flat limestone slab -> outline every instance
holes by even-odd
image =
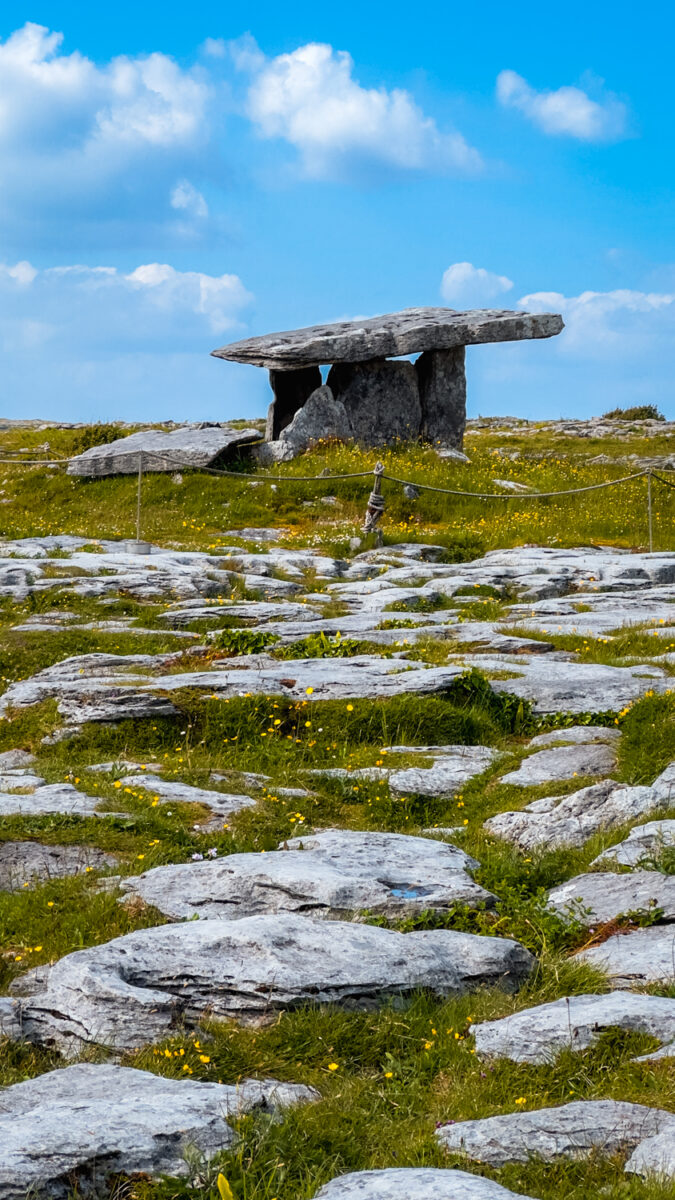
[[[88,817],[89,816],[105,817],[113,814],[98,811],[98,806],[103,802],[100,796],[89,796],[79,791],[72,785],[64,782],[37,787],[34,792],[25,794],[13,793],[0,793],[0,816],[17,815],[29,816],[56,813]]]
[[[474,777],[483,773],[500,757],[500,752],[490,747],[478,746],[448,747],[451,752],[438,757],[430,768],[409,768],[393,772],[389,777],[390,794],[397,796],[412,794],[434,796],[452,796]]]
[[[497,898],[474,882],[465,869],[479,865],[454,846],[399,834],[335,830],[286,843],[292,848],[275,852],[234,854],[220,859],[163,866],[121,881],[123,893],[138,897],[174,920],[193,917],[237,919],[259,914],[288,912],[317,917],[346,917],[364,910],[397,918],[427,910],[447,911],[455,904],[492,906]]]
[[[573,726],[557,729],[535,736],[528,744],[529,748],[542,748],[554,745],[558,743],[580,745],[595,743],[605,743],[610,744],[618,742],[621,736],[620,729],[602,726],[591,725],[589,726]]]
[[[506,1058],[512,1061],[539,1064],[550,1062],[563,1050],[583,1051],[593,1045],[604,1030],[614,1028],[650,1034],[668,1046],[675,1038],[675,999],[620,991],[606,994],[572,996],[520,1011],[499,1020],[477,1024],[473,1028],[476,1052],[483,1057]]]
[[[615,987],[628,988],[652,983],[671,984],[675,981],[675,928],[672,924],[638,929],[626,934],[616,934],[600,945],[582,951],[575,957],[607,972],[611,982]]]
[[[19,890],[43,880],[71,875],[93,870],[104,869],[117,863],[117,857],[92,847],[81,845],[51,845],[30,841],[0,842],[0,891],[10,891]]]
[[[609,848],[594,860],[592,865],[616,863],[622,865],[633,867],[646,859],[658,859],[664,850],[675,845],[675,819],[664,819],[645,823],[634,828],[623,842]]]
[[[582,874],[549,891],[548,904],[563,916],[570,914],[580,916],[589,923],[602,923],[611,921],[622,914],[658,909],[662,911],[661,920],[668,922],[675,921],[675,877],[656,871],[641,870],[626,874],[603,872]]]
[[[563,797],[555,796],[545,797],[530,803],[521,810],[498,813],[486,821],[484,827],[491,834],[512,842],[527,851],[540,847],[582,846],[596,833],[626,825],[656,810],[670,808],[674,803],[671,765],[651,786],[624,787],[611,780],[605,780]]]
[[[215,462],[228,450],[260,440],[260,433],[252,428],[240,430],[225,426],[207,426],[203,428],[183,428],[171,431],[145,430],[107,444],[92,447],[72,460],[66,469],[69,475],[96,477],[119,474],[136,474],[139,468],[139,456],[143,454],[143,472],[177,472],[183,469],[207,466]]]
[[[460,311],[436,307],[422,307],[362,320],[341,322],[276,333],[232,343],[212,352],[215,357],[278,370],[335,363],[352,363],[474,344],[552,337],[563,329],[562,317],[555,313],[534,314],[505,310],[476,310]]]
[[[576,776],[605,776],[616,768],[616,755],[612,747],[603,744],[579,745],[572,745],[540,750],[523,761],[518,768],[501,777],[501,783],[519,786],[535,786],[543,783],[565,781]]]
[[[272,1020],[281,1012],[307,1004],[333,1003],[349,1010],[373,1010],[385,1001],[403,999],[423,987],[441,997],[468,992],[488,983],[514,988],[531,972],[535,960],[519,942],[448,931],[417,932],[406,935],[383,928],[351,923],[319,921],[286,913],[281,916],[256,916],[233,921],[199,920],[135,931],[105,944],[72,953],[35,977],[47,987],[28,996],[23,1011],[24,1036],[31,1041],[76,1053],[86,1044],[102,1044],[128,1050],[165,1037],[178,1021],[192,1027],[204,1016],[255,1024]]]
[[[245,794],[228,794],[212,789],[204,789],[173,780],[167,780],[148,773],[128,776],[123,779],[125,787],[140,788],[158,798],[161,803],[194,803],[208,807],[214,815],[210,820],[200,823],[199,828],[204,831],[214,831],[222,828],[223,821],[246,808],[255,807],[256,801]]]
[[[162,1077],[148,1072],[107,1064],[81,1064],[53,1071],[3,1089],[0,1098],[0,1197],[4,1200],[23,1200],[28,1195],[48,1195],[57,1199],[72,1195],[75,1181],[88,1193],[92,1186],[97,1193],[103,1181],[115,1173],[183,1176],[189,1173],[184,1151],[197,1150],[207,1159],[234,1144],[236,1136],[226,1119],[257,1109],[273,1113],[288,1106],[319,1099],[310,1088],[269,1080],[244,1080],[238,1087]]]
[[[332,1180],[317,1192],[315,1200],[533,1200],[520,1194],[516,1194],[489,1179],[457,1170],[427,1167],[423,1168],[395,1168],[359,1172],[342,1176]]]
[[[607,1155],[631,1151],[645,1139],[666,1130],[675,1137],[675,1114],[641,1105],[611,1100],[574,1101],[563,1106],[497,1116],[443,1125],[436,1133],[437,1140],[447,1149],[464,1153],[471,1159],[497,1167],[516,1162],[526,1163],[533,1157],[548,1162],[558,1159],[579,1159],[587,1157],[596,1150]]]
[[[626,1173],[638,1174],[644,1177],[656,1176],[662,1179],[675,1179],[675,1138],[671,1129],[667,1129],[662,1132],[640,1143],[627,1162],[625,1168]]]

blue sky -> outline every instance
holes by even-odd
[[[553,341],[474,348],[468,352],[469,412],[539,417],[596,414],[616,405],[653,402],[674,419],[673,354],[675,327],[675,253],[673,242],[672,6],[657,1],[643,21],[632,4],[600,2],[520,9],[486,0],[481,6],[428,4],[418,13],[397,3],[313,5],[118,3],[111,7],[4,1],[0,15],[0,311],[1,415],[64,419],[222,419],[263,414],[270,396],[265,372],[209,358],[210,349],[243,336],[422,304],[561,310],[567,329]]]

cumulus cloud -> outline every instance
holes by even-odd
[[[170,203],[172,208],[179,210],[183,210],[189,215],[199,218],[204,218],[208,216],[208,205],[203,195],[187,180],[183,179],[178,182],[171,191]]]
[[[485,306],[496,298],[512,289],[515,284],[507,277],[475,266],[469,262],[454,263],[444,272],[441,283],[441,296],[447,303],[460,308],[468,308]]]
[[[222,394],[226,376],[209,370],[209,350],[231,330],[233,337],[242,330],[245,313],[253,298],[237,275],[179,271],[167,263],[145,263],[124,274],[112,267],[92,267],[76,264],[42,270],[24,263],[0,265],[0,352],[3,358],[3,405],[15,414],[47,412],[62,419],[84,419],[104,414],[148,416],[180,403],[181,381],[187,389],[181,418],[193,419],[200,407],[206,385]]]
[[[593,99],[587,92],[576,86],[564,86],[554,90],[536,90],[523,77],[512,70],[504,70],[498,75],[496,88],[498,100],[503,106],[516,109],[547,134],[555,136],[566,136],[589,142],[613,141],[622,137],[626,133],[627,115],[626,106],[612,94],[601,95],[601,99]]]
[[[31,22],[0,43],[0,217],[6,226],[48,216],[53,228],[62,215],[74,223],[85,213],[118,219],[137,197],[140,210],[151,194],[167,194],[170,172],[176,179],[178,163],[185,169],[209,135],[209,110],[212,88],[207,75],[196,68],[184,69],[166,55],[119,56],[100,66],[78,52],[63,53],[63,35]]]
[[[482,166],[480,154],[457,132],[441,132],[432,118],[424,114],[407,90],[364,87],[353,77],[354,63],[349,53],[316,42],[267,60],[249,39],[235,48],[235,60],[239,68],[252,74],[245,109],[262,137],[284,139],[298,150],[304,174],[314,178],[338,178],[355,171],[376,167],[399,171],[476,173]]]
[[[654,350],[666,352],[675,334],[675,293],[646,292],[628,289],[618,289],[606,292],[585,291],[571,298],[556,292],[539,292],[524,296],[518,302],[518,307],[532,311],[555,311],[563,313],[566,329],[556,343],[561,354],[599,360],[609,360],[614,364],[630,360],[639,360],[648,363],[647,355]]]

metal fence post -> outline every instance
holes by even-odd
[[[137,499],[136,526],[136,540],[138,544],[141,540],[141,504],[142,486],[143,464],[143,450],[139,451],[138,464]]]

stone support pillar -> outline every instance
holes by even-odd
[[[422,415],[421,426],[422,436],[428,441],[458,449],[462,448],[466,417],[465,347],[462,345],[452,349],[423,351],[415,363],[419,388]]]
[[[422,414],[415,367],[408,361],[383,359],[356,363],[338,363],[331,367],[327,380],[335,398],[342,402],[347,412],[356,440],[368,446],[382,445],[397,440],[418,439],[420,432]]]
[[[270,382],[275,398],[268,408],[265,441],[277,440],[280,434],[291,422],[297,411],[304,406],[305,402],[314,391],[322,386],[321,370],[317,365],[305,368],[285,370],[270,370],[269,374]]]

